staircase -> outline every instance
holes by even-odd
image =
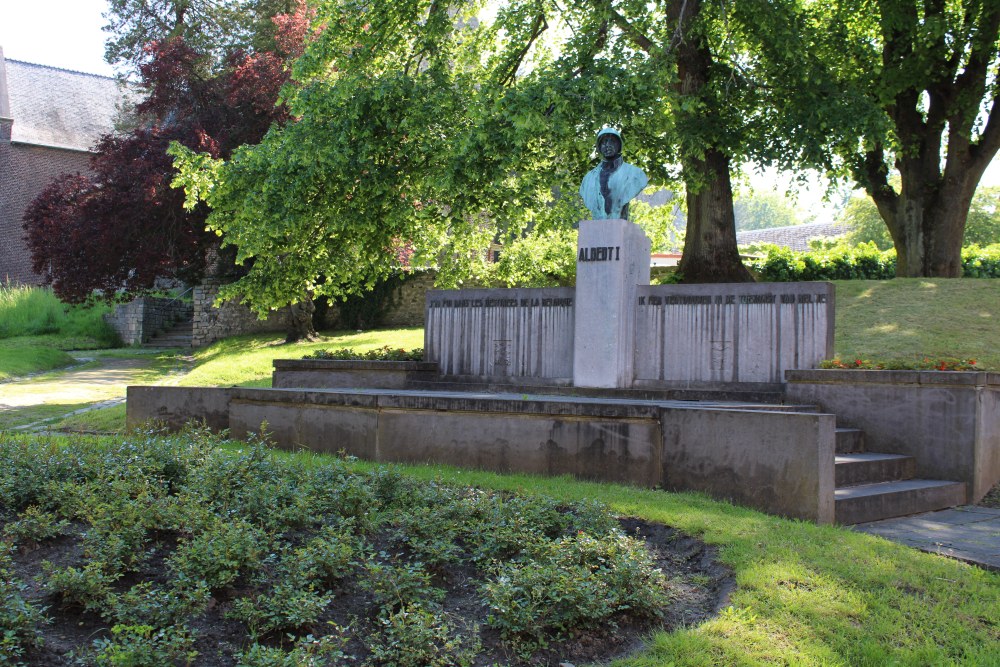
[[[192,344],[193,330],[193,319],[185,319],[176,323],[169,329],[157,333],[146,342],[142,344],[142,348],[191,348]]]
[[[960,505],[966,502],[966,483],[937,480],[914,479],[916,463],[912,456],[866,452],[864,432],[854,428],[837,428],[835,466],[835,521],[839,524],[856,524],[931,511]]]

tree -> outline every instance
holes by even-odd
[[[25,228],[35,270],[49,276],[59,297],[70,302],[84,301],[97,289],[107,298],[147,291],[158,277],[175,277],[187,282],[198,281],[205,268],[205,249],[217,242],[215,236],[205,231],[205,208],[185,211],[183,194],[170,187],[174,168],[166,150],[172,140],[215,156],[228,156],[235,146],[259,140],[271,123],[285,119],[286,111],[274,103],[287,76],[281,56],[273,53],[231,54],[222,73],[213,75],[211,60],[178,37],[146,45],[149,60],[140,67],[145,98],[135,107],[140,125],[128,134],[102,136],[91,160],[92,177],[65,174],[43,191],[25,213]]]
[[[993,0],[879,0],[875,1],[839,0],[815,5],[819,21],[828,28],[815,49],[822,52],[828,75],[848,93],[866,101],[872,111],[864,133],[840,132],[835,148],[849,174],[873,199],[897,250],[897,276],[961,276],[961,245],[971,203],[981,177],[1000,146],[1000,4]],[[901,178],[898,190],[889,181],[894,168]]]
[[[607,122],[622,128],[628,160],[643,167],[654,184],[685,181],[688,213],[684,271],[688,280],[725,281],[750,279],[737,253],[729,165],[750,158],[762,164],[813,164],[827,155],[810,145],[803,149],[792,134],[819,125],[805,113],[777,137],[773,119],[760,111],[765,100],[774,109],[798,83],[776,84],[800,59],[792,36],[799,5],[792,0],[617,2],[555,4],[536,0],[510,0],[497,7],[496,22],[481,25],[471,20],[476,2],[414,1],[365,5],[329,1],[320,4],[317,22],[325,27],[295,66],[296,88],[286,95],[294,121],[270,131],[258,146],[243,148],[225,162],[174,150],[191,205],[205,200],[212,209],[208,224],[238,250],[239,260],[252,265],[244,279],[226,288],[225,297],[241,297],[261,312],[306,294],[340,297],[361,290],[398,268],[393,250],[401,240],[413,244],[415,264],[437,264],[441,285],[456,285],[479,262],[492,241],[507,246],[526,236],[564,229],[586,215],[574,194],[593,159],[594,132]],[[743,56],[764,39],[792,46],[749,59]],[[770,33],[759,24],[784,26]]]
[[[106,42],[105,55],[107,62],[136,70],[149,59],[148,45],[180,37],[197,52],[212,57],[219,66],[235,51],[274,51],[274,26],[270,17],[293,14],[299,5],[298,0],[109,0],[109,7],[104,16],[109,23],[102,29],[112,34]]]
[[[873,241],[881,251],[893,247],[893,241],[875,203],[868,196],[856,196],[851,199],[838,219],[840,223],[851,227],[848,240],[853,244]],[[984,245],[1000,243],[1000,187],[981,188],[973,198],[964,232],[963,241],[964,246],[975,244]]]
[[[739,192],[734,199],[734,212],[737,230],[750,230],[791,226],[802,223],[798,211],[789,204],[788,200],[777,192]]]

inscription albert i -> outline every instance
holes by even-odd
[[[580,247],[578,255],[578,262],[585,262],[620,261],[620,246],[597,246],[595,247]]]

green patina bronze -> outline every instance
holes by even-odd
[[[586,174],[580,188],[580,194],[593,219],[628,219],[629,203],[648,185],[648,179],[643,171],[637,167],[624,162],[621,156],[622,142],[620,133],[613,128],[607,127],[599,131],[597,137],[597,149],[603,161]]]

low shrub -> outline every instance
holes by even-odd
[[[667,582],[659,571],[655,569],[643,543],[622,534],[597,539],[583,532],[576,535],[531,545],[530,557],[498,565],[494,577],[482,587],[490,609],[488,623],[520,648],[530,650],[547,645],[548,641],[568,637],[578,629],[613,624],[615,615],[625,611],[641,616],[656,615],[668,601]]]
[[[307,359],[342,360],[392,361],[423,361],[424,353],[423,348],[416,348],[409,350],[402,348],[393,348],[387,345],[382,347],[362,352],[349,348],[333,350],[318,350],[302,358]]]
[[[872,360],[859,358],[844,360],[836,356],[836,358],[821,361],[819,365],[821,369],[891,370],[924,370],[947,371],[971,371],[979,369],[975,359],[933,358],[927,357],[916,359],[904,359]]]
[[[379,632],[365,641],[371,653],[369,664],[376,666],[395,667],[470,667],[473,663],[478,646],[474,638],[463,639],[455,634],[453,626],[443,612],[430,610],[416,604],[408,604],[402,608],[381,618],[379,622]]]
[[[807,251],[794,251],[787,248],[766,244],[742,249],[756,256],[746,261],[746,266],[763,282],[778,282],[852,280],[882,280],[894,278],[896,270],[896,254],[894,249],[882,251],[872,242],[852,246],[842,243]],[[1000,278],[1000,243],[987,246],[970,245],[962,249],[962,276],[970,278]]]

